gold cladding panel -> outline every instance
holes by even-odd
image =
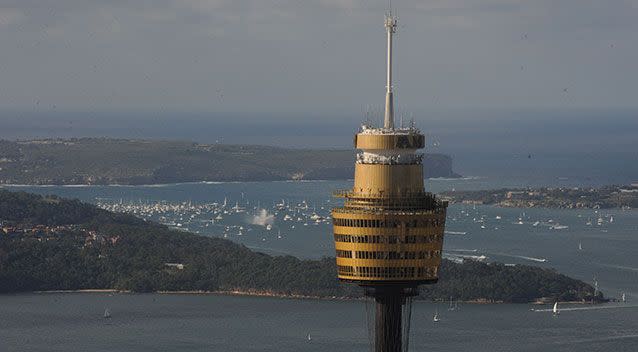
[[[355,166],[355,177],[353,191],[357,193],[381,193],[389,195],[399,195],[412,192],[424,192],[423,173],[423,168],[421,164],[411,165],[394,165],[372,164],[363,164],[357,163]]]

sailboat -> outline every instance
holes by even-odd
[[[111,318],[111,314],[109,309],[107,307],[104,312],[104,316],[102,316],[106,319],[107,319]]]
[[[555,303],[552,310],[553,315],[556,316],[560,314],[559,310],[558,309],[558,302],[555,302]]]
[[[311,334],[309,331],[307,335],[307,340],[310,341],[312,340]]]
[[[433,322],[439,322],[440,320],[439,316],[438,309],[437,309],[433,317]]]
[[[582,245],[583,244],[579,242],[578,248],[580,252],[581,251],[583,250]]]
[[[623,303],[627,302],[626,301],[626,295],[623,291],[622,296],[621,298]]]

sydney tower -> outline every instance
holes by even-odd
[[[366,295],[374,299],[374,352],[397,352],[407,350],[410,316],[410,302],[412,297],[418,294],[418,285],[437,283],[441,258],[447,204],[424,190],[423,155],[416,151],[425,147],[425,137],[414,125],[407,128],[395,127],[393,109],[392,60],[392,41],[397,25],[397,19],[390,13],[384,18],[387,35],[387,79],[384,122],[383,127],[362,126],[360,132],[355,135],[355,147],[360,151],[357,155],[355,166],[354,187],[350,190],[336,192],[336,196],[344,198],[344,205],[333,209],[334,231],[338,277],[341,281],[358,284],[365,289]]]

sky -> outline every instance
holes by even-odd
[[[0,109],[31,112],[172,111],[209,112],[222,119],[225,113],[272,114],[294,114],[309,112],[309,116],[337,116],[341,113],[355,114],[380,108],[384,101],[385,44],[383,18],[388,1],[361,0],[0,0]],[[396,104],[404,111],[419,112],[431,109],[482,108],[598,108],[638,108],[638,0],[393,0],[393,6],[400,20],[396,42]]]

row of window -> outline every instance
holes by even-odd
[[[427,243],[437,243],[442,241],[442,235],[430,235],[426,236],[420,235],[407,235],[403,236],[393,235],[349,235],[335,234],[334,236],[335,242],[356,243],[368,243],[391,244],[397,244],[399,243],[404,244]]]
[[[390,219],[348,219],[334,218],[332,223],[336,226],[353,227],[387,228],[396,228],[404,226],[408,228],[438,227],[444,225],[444,219],[417,219],[405,221]]]
[[[348,250],[336,250],[336,256],[340,258],[352,258],[352,251]]]
[[[362,267],[342,266],[338,266],[338,275],[381,278],[403,278],[426,277],[436,277],[438,273],[438,267]]]
[[[408,251],[404,252],[392,251],[354,251],[354,258],[359,259],[377,259],[390,260],[413,259],[429,259],[436,258],[441,256],[441,251],[437,250],[433,250],[431,251]],[[353,251],[337,250],[336,253],[337,257],[344,258],[353,258]]]

